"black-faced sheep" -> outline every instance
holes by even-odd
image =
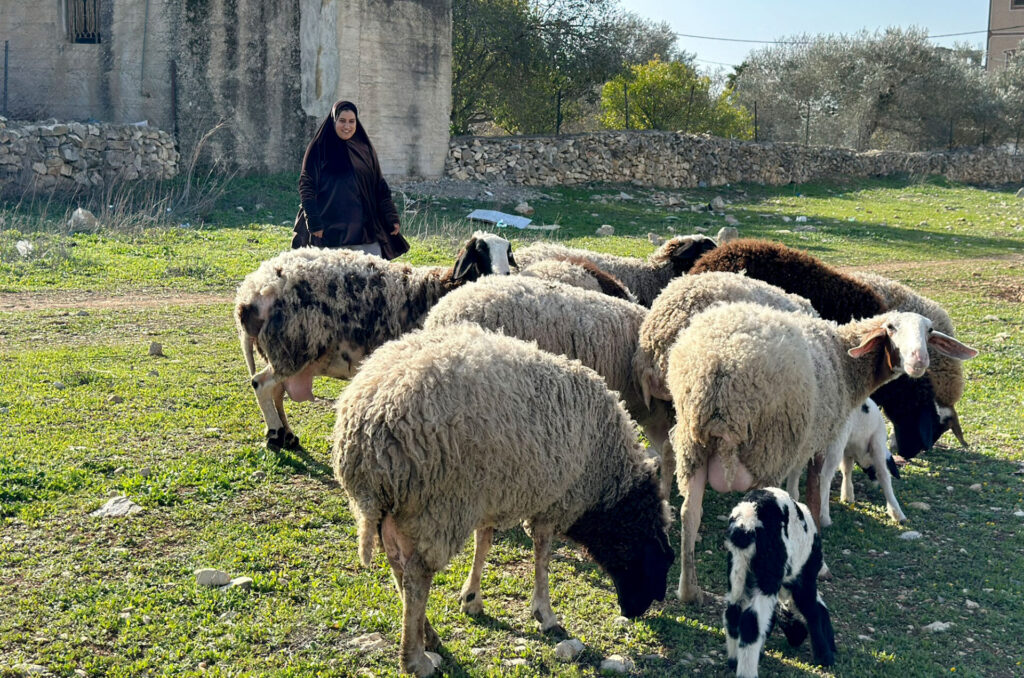
[[[882,384],[903,373],[919,379],[929,366],[928,345],[958,360],[973,357],[977,352],[932,329],[930,320],[917,314],[891,313],[841,325],[795,313],[788,313],[753,304],[739,303],[714,307],[698,315],[681,334],[670,352],[668,383],[677,419],[670,439],[676,453],[678,486],[683,495],[680,600],[701,603],[702,594],[695,577],[694,545],[700,522],[704,488],[708,484],[718,492],[746,490],[753,487],[778,485],[794,471],[834,445],[846,445],[840,434],[851,412]],[[807,494],[813,517],[820,515],[820,489],[809,485]]]
[[[672,279],[686,273],[700,256],[716,247],[716,242],[711,238],[700,235],[675,236],[662,245],[645,260],[571,248],[547,242],[539,242],[517,251],[517,259],[524,268],[542,259],[581,258],[591,261],[601,269],[617,277],[636,297],[642,305],[649,307],[660,292]]]
[[[735,670],[738,678],[757,678],[760,655],[774,622],[778,620],[791,646],[798,647],[809,633],[815,663],[825,666],[833,666],[836,649],[830,614],[817,589],[817,577],[823,561],[820,537],[806,506],[795,501],[780,488],[766,488],[749,492],[732,510],[725,543],[728,553],[729,590],[726,596],[727,607],[723,615],[729,666]]]
[[[460,326],[416,332],[384,345],[369,358],[338,400],[333,461],[335,476],[347,493],[358,525],[360,557],[368,565],[379,537],[395,576],[403,602],[401,669],[423,677],[435,670],[424,649],[439,642],[424,614],[432,578],[460,549],[469,535],[524,523],[534,540],[535,582],[531,610],[544,631],[559,628],[548,597],[547,563],[552,536],[562,533],[583,546],[614,581],[622,615],[637,617],[665,595],[666,577],[674,556],[667,539],[668,507],[658,489],[656,464],[637,442],[632,421],[599,375],[576,361],[542,351],[533,344],[487,332],[469,323]]]
[[[683,276],[672,281],[656,299],[640,328],[639,339],[632,366],[635,379],[639,382],[645,404],[652,408],[671,407],[667,381],[669,351],[681,331],[687,327],[693,317],[715,304],[742,302],[756,303],[786,311],[800,312],[814,316],[818,315],[807,300],[756,279],[730,273],[708,273],[698,276]],[[674,454],[670,442],[660,446],[662,453],[662,487],[666,497],[670,496],[675,466]]]
[[[750,239],[739,239],[728,243],[702,256],[691,269],[691,275],[712,271],[746,272],[748,276],[763,280],[809,300],[822,318],[840,323],[881,314],[889,309],[883,297],[867,283],[845,274],[804,252],[774,242]],[[943,430],[930,376],[923,380],[912,380],[902,377],[872,395],[892,422],[900,453],[909,458],[929,449]]]
[[[282,403],[285,392],[295,401],[312,400],[312,378],[323,375],[346,380],[354,374],[363,358],[378,346],[420,325],[430,307],[449,291],[491,273],[508,275],[513,261],[508,241],[498,236],[477,231],[464,245],[451,268],[438,267],[416,268],[358,252],[312,248],[293,249],[264,262],[241,283],[236,294],[234,315],[253,388],[267,427],[267,446],[272,449],[297,449],[300,443],[289,427]],[[253,345],[268,365],[258,373],[254,372]]]

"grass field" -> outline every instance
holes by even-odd
[[[397,675],[401,606],[382,555],[370,569],[359,567],[352,516],[328,469],[333,412],[328,402],[286,404],[307,454],[275,454],[264,450],[262,424],[235,337],[230,304],[236,284],[262,260],[287,247],[296,202],[293,177],[234,180],[214,210],[202,215],[110,222],[94,233],[68,235],[64,222],[72,204],[0,203],[0,675],[112,676]],[[723,196],[743,235],[766,237],[807,250],[835,265],[875,271],[900,280],[946,306],[962,340],[983,352],[965,366],[968,385],[959,409],[970,450],[959,449],[951,436],[908,466],[894,488],[910,520],[903,527],[886,518],[882,492],[857,473],[855,506],[833,505],[833,526],[824,532],[825,555],[837,577],[821,586],[835,623],[839,656],[833,671],[812,668],[808,645],[793,651],[776,632],[761,663],[763,676],[1024,676],[1024,347],[1024,202],[1010,190],[985,190],[932,181],[861,181],[773,188],[744,186],[678,191],[621,186],[543,190],[547,197],[533,200],[535,222],[560,225],[550,236],[601,251],[643,256],[654,250],[646,235],[719,231],[724,218],[687,208]],[[595,676],[602,658],[618,653],[635,661],[637,674],[726,676],[720,601],[696,610],[670,598],[637,620],[620,623],[612,582],[568,542],[559,544],[552,560],[552,603],[567,630],[587,646],[575,663],[561,663],[529,614],[533,561],[528,537],[518,529],[498,536],[484,575],[485,615],[473,619],[459,612],[458,590],[468,570],[470,546],[436,579],[427,613],[443,639],[444,675]],[[515,204],[408,196],[405,230],[414,236],[411,263],[447,263],[473,227],[459,218],[475,206],[510,211]],[[725,591],[724,517],[739,497],[707,493],[697,576],[716,595]],[[201,588],[192,573],[203,566],[254,579],[251,591]],[[118,520],[89,517],[110,496],[124,494],[145,510]],[[380,632],[383,649],[362,650],[353,639]],[[332,398],[345,384],[320,379],[317,394]],[[602,223],[615,226],[614,237],[593,236]],[[933,634],[923,628],[937,620],[953,626]],[[516,231],[515,246],[541,236]],[[910,528],[923,534],[919,541],[898,539]],[[153,341],[162,343],[164,356],[148,355]],[[670,596],[678,576],[678,564],[669,574]],[[670,537],[678,550],[678,521]]]

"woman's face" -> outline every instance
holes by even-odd
[[[348,110],[343,110],[337,116],[335,120],[335,132],[339,138],[346,141],[352,138],[356,130],[356,115],[354,111]]]

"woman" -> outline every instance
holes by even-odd
[[[370,140],[359,122],[356,106],[349,101],[338,101],[322,123],[305,151],[299,182],[301,206],[295,225],[292,248],[307,246],[355,248],[390,260],[408,251],[409,245],[399,233],[400,227],[397,211]]]

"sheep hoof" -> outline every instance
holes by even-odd
[[[426,653],[422,653],[409,657],[403,657],[401,662],[403,672],[417,676],[419,678],[423,678],[433,675],[436,668],[435,664]]]
[[[483,611],[483,606],[482,599],[479,592],[467,592],[460,595],[460,602],[461,610],[466,614],[474,616],[481,614]]]
[[[681,602],[699,607],[703,605],[705,601],[705,596],[699,587],[695,587],[685,590],[681,587],[677,592],[677,596]]]
[[[560,624],[557,623],[546,629],[542,629],[542,632],[547,636],[558,639],[565,639],[569,638],[569,635],[565,628]]]
[[[283,450],[294,451],[303,451],[299,439],[288,429],[283,428],[267,432],[266,437],[266,446],[270,451],[278,452]]]

